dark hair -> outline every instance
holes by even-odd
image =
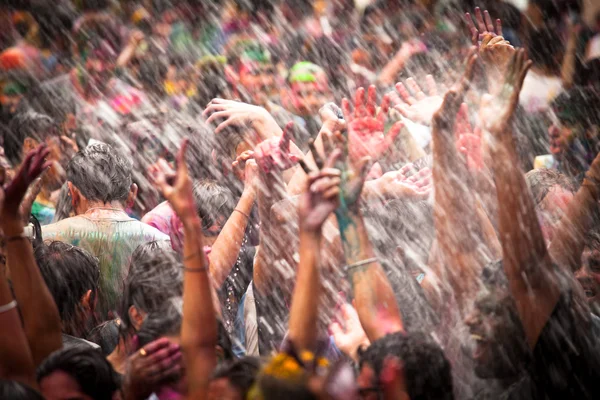
[[[227,378],[231,385],[237,389],[242,398],[246,398],[249,390],[255,382],[261,367],[260,359],[256,357],[246,356],[241,358],[219,364],[214,371],[212,376],[212,380]]]
[[[36,243],[34,254],[37,264],[49,290],[57,306],[63,326],[63,332],[77,337],[85,333],[81,331],[84,324],[77,320],[78,311],[81,306],[81,300],[88,290],[92,291],[91,302],[95,299],[99,288],[100,272],[98,259],[82,249],[60,241],[54,241],[48,244],[44,243]]]
[[[70,194],[69,188],[67,182],[64,182],[59,192],[58,199],[55,206],[55,214],[52,221],[54,223],[62,220],[68,218],[73,210]]]
[[[180,334],[183,315],[183,301],[182,297],[172,297],[163,302],[161,307],[154,312],[149,313],[137,333],[138,339],[138,344],[140,347],[145,345],[164,336],[175,336]],[[234,359],[230,337],[222,323],[218,321],[217,331],[218,337],[218,344],[223,350],[224,359],[229,360]]]
[[[138,345],[142,347],[155,340],[163,336],[172,336],[179,335],[181,330],[182,318],[182,311],[183,301],[181,297],[173,297],[164,302],[160,308],[154,312],[148,314],[137,333],[138,341]]]
[[[562,57],[564,53],[564,46],[560,37],[558,29],[554,29],[549,27],[545,27],[537,31],[531,27],[524,42],[528,54],[534,66],[546,68],[554,74],[558,75],[560,72]]]
[[[124,282],[124,290],[120,308],[120,316],[121,320],[120,329],[122,336],[132,332],[133,325],[129,317],[129,307],[134,306],[139,310],[151,314],[159,310],[162,305],[172,297],[183,296],[183,279],[182,266],[178,254],[171,250],[162,247],[162,243],[154,241],[137,247],[132,256],[127,276]]]
[[[101,201],[105,203],[126,200],[129,194],[132,183],[132,167],[131,162],[125,159],[118,150],[106,144],[93,144],[79,151],[70,161],[67,167],[67,178],[81,193],[87,200]]]
[[[203,180],[204,181],[195,182],[193,186],[193,192],[194,200],[196,205],[197,213],[202,218],[202,227],[204,231],[217,222],[220,216],[224,216],[226,220],[233,211],[234,206],[233,201],[233,195],[229,189],[225,186],[221,185],[215,181]]]
[[[409,398],[416,400],[435,399],[453,399],[453,384],[450,364],[440,346],[427,333],[418,331],[409,333],[399,332],[387,335],[375,341],[363,352],[359,353],[359,364],[361,368],[366,364],[373,368],[377,377],[381,374],[385,358],[393,355],[403,362]]]
[[[529,171],[525,176],[527,184],[531,192],[535,205],[538,206],[555,186],[559,186],[563,189],[572,193],[575,193],[575,187],[573,181],[565,175],[553,169],[541,168]]]
[[[69,375],[77,381],[83,393],[96,400],[112,400],[113,396],[120,388],[120,378],[111,365],[99,351],[91,348],[78,347],[74,347],[53,352],[39,367],[37,371],[37,378],[38,382],[55,372],[61,371]]]
[[[24,384],[17,381],[0,379],[0,398],[4,399],[19,400],[43,400],[44,398],[41,394],[29,386]]]
[[[14,167],[20,164],[22,160],[22,151],[24,142],[26,138],[32,138],[41,143],[47,137],[56,134],[56,125],[53,119],[46,115],[30,110],[25,110],[16,114],[11,120],[4,138],[4,148],[6,157]]]

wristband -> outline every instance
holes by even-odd
[[[233,211],[237,211],[239,213],[243,215],[248,219],[250,219],[250,216],[247,214],[238,209],[234,209]]]
[[[353,269],[378,261],[379,260],[375,257],[374,257],[372,258],[371,258],[364,260],[348,265],[344,267],[345,272],[348,272]]]
[[[16,300],[14,300],[4,305],[0,306],[0,314],[4,313],[13,309],[17,307],[17,303]]]

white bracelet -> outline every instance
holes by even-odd
[[[0,306],[0,314],[4,313],[13,309],[17,307],[17,303],[16,300],[14,300],[4,305]]]

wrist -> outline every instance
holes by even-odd
[[[256,199],[256,190],[252,184],[249,184],[244,187],[242,194],[238,203],[238,207],[242,207],[244,201],[250,201],[250,207],[251,209],[253,203]]]
[[[2,231],[5,236],[17,236],[23,234],[24,228],[23,222],[17,215],[16,217],[6,218],[2,217],[2,221],[0,224]]]

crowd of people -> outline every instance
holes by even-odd
[[[592,24],[582,22],[584,1],[530,0],[523,9],[506,0],[55,0],[7,0],[0,5],[0,399],[250,399],[415,399],[599,399],[600,389],[600,13]]]

